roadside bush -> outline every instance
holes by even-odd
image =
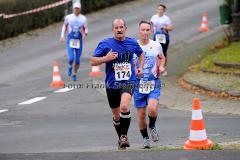
[[[19,35],[19,34],[33,29],[40,28],[47,26],[52,23],[57,22],[62,20],[65,14],[65,10],[68,9],[70,10],[72,5],[70,1],[68,4],[63,5],[50,9],[36,13],[20,16],[7,19],[3,19],[3,17],[0,17],[0,40]],[[0,3],[0,13],[11,14],[23,12],[49,4],[59,1],[60,0],[36,0],[32,1],[26,0],[1,0]],[[84,14],[96,11],[100,9],[114,5],[118,3],[122,3],[128,1],[133,1],[131,0],[83,0],[81,1],[82,5],[82,11]]]

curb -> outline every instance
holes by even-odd
[[[211,70],[202,68],[200,68],[201,71],[207,73],[218,74],[222,74],[231,75],[240,76],[240,73],[232,73],[228,72],[216,71]]]
[[[240,68],[240,63],[228,63],[216,61],[213,61],[214,64],[222,67],[227,67],[236,68]],[[240,53],[239,52],[239,54],[240,54]]]
[[[240,90],[236,90],[227,88],[223,88],[217,87],[213,85],[202,82],[199,82],[197,76],[195,75],[192,76],[196,77],[197,80],[193,80],[187,76],[192,73],[187,73],[183,76],[183,80],[188,83],[195,86],[199,87],[206,90],[211,91],[218,93],[220,93],[224,92],[231,96],[237,97],[240,96]]]

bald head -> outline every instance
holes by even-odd
[[[120,18],[116,19],[114,19],[112,23],[112,29],[116,23],[121,23],[126,27],[127,27],[126,24],[125,20]]]
[[[122,19],[114,19],[112,23],[112,30],[114,34],[115,39],[116,39],[121,41],[125,39],[125,34],[127,29],[126,24],[126,22]]]

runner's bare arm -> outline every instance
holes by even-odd
[[[87,36],[87,31],[86,33],[87,29],[88,28],[83,27],[81,30],[82,35],[83,39],[84,40],[85,40]]]
[[[141,77],[142,75],[142,71],[144,64],[144,53],[143,53],[139,56],[138,60],[139,58],[139,67],[136,74],[137,74],[137,76]]]
[[[143,52],[139,58],[139,68],[141,68],[142,69],[144,65],[144,54]]]
[[[82,29],[83,38],[84,40],[87,36],[88,32],[87,19],[88,18],[84,17],[84,25]]]
[[[159,67],[160,73],[164,72],[165,68],[165,65],[166,59],[164,55],[160,55],[159,54],[158,59],[160,62],[160,66]]]
[[[164,67],[165,65],[166,59],[164,55],[159,55],[158,58],[160,62],[160,66]]]
[[[65,24],[63,24],[61,33],[60,42],[64,42],[64,38],[66,30],[67,30],[67,25]]]

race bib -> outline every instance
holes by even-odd
[[[155,82],[153,81],[146,81],[140,80],[139,89],[139,93],[145,94],[149,94],[150,92],[154,90],[155,84]]]
[[[157,42],[165,44],[166,42],[166,35],[164,34],[156,34],[155,38]]]
[[[79,49],[80,47],[80,40],[76,39],[70,39],[70,47],[72,48]]]
[[[115,75],[115,79],[116,81],[129,80],[131,76],[132,72],[131,74],[131,67],[130,63],[115,63],[114,66]]]

